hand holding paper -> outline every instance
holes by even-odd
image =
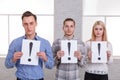
[[[92,46],[91,44],[92,48],[91,46],[92,52],[92,63],[106,63],[107,61],[107,53],[106,55],[107,49],[107,42],[105,41],[92,41]]]
[[[32,40],[30,40],[24,39],[22,45],[22,50],[23,56],[21,57],[20,64],[33,65],[38,65],[38,59],[37,52],[39,52],[40,48],[40,41]]]
[[[64,55],[61,59],[61,63],[77,63],[77,58],[76,58],[74,53],[75,53],[76,50],[77,52],[77,40],[61,40],[61,50],[64,51]]]
[[[107,51],[107,60],[109,61],[111,54],[111,52],[109,51]]]
[[[87,54],[89,60],[91,61],[92,56],[92,52],[89,50]]]
[[[46,52],[39,52],[38,51],[37,56],[41,58],[45,61],[49,60],[48,59],[45,53]]]
[[[59,59],[64,56],[64,51],[58,51],[57,54],[57,58]]]
[[[76,51],[75,50],[74,55],[78,60],[80,60],[82,56],[81,57],[81,52],[80,51]]]
[[[13,56],[13,57],[12,61],[15,62],[22,57],[23,53],[21,52],[15,52]]]

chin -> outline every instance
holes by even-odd
[[[66,35],[71,36],[73,34],[68,34]]]

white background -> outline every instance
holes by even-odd
[[[54,24],[54,0],[0,0],[0,27],[1,25],[0,34],[0,39],[1,37],[0,46],[0,56],[4,56],[6,55],[8,51],[8,47],[12,40],[20,36],[23,36],[24,34],[24,28],[22,26],[22,22],[21,17],[23,13],[23,12],[28,11],[28,10],[37,15],[38,26],[37,27],[37,31],[36,31],[38,35],[50,41],[51,45],[52,44],[53,38],[54,34],[53,36]]]
[[[105,22],[107,30],[108,40],[109,41],[112,43],[113,49],[113,56],[120,56],[120,36],[119,38],[120,30],[119,31],[120,23],[120,0],[83,0],[83,17],[82,32],[83,35],[82,36],[83,41],[85,41],[89,40],[91,36],[91,32],[93,31],[91,31],[93,24],[96,22],[94,21],[101,20],[104,22]]]

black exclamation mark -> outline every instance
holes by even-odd
[[[31,41],[29,44],[29,58],[31,55],[31,54],[33,43]],[[30,63],[31,59],[30,57],[28,60]]]
[[[101,45],[102,44],[98,43],[98,56],[99,54],[98,60],[101,60],[100,55],[100,51]]]
[[[68,42],[68,52],[69,56],[70,56],[70,50],[71,44],[72,43]],[[68,57],[68,60],[72,60],[70,59],[72,58]]]

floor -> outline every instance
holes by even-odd
[[[11,69],[6,69],[6,67],[4,65],[5,58],[0,58],[0,80],[16,80],[15,73],[16,69],[15,68]],[[114,59],[114,62],[110,65],[109,66],[109,80],[120,80],[120,59]],[[50,70],[48,69],[44,69],[45,75],[45,80],[55,80],[55,73],[56,69],[54,66],[54,68]],[[80,74],[81,72],[80,77],[81,75],[81,80],[85,79],[84,78],[84,68],[80,69]]]

